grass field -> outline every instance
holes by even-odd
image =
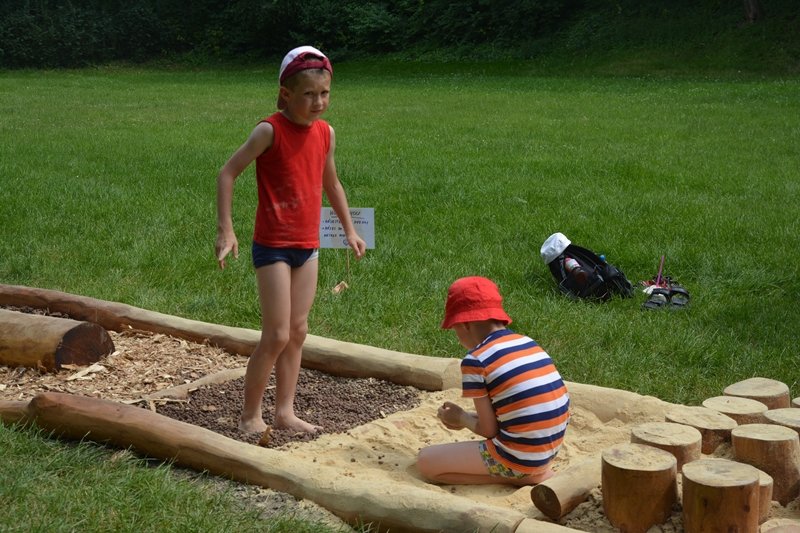
[[[318,296],[309,321],[312,334],[419,354],[457,358],[462,352],[454,336],[438,329],[447,287],[457,277],[474,274],[492,277],[500,286],[516,330],[531,335],[551,354],[567,380],[625,389],[691,404],[721,393],[724,385],[758,375],[783,381],[799,396],[798,367],[800,223],[800,79],[790,78],[657,76],[644,77],[562,75],[511,64],[388,64],[337,65],[328,119],[337,131],[337,164],[352,207],[375,208],[376,246],[361,263],[347,262],[344,250],[322,250]],[[259,317],[249,249],[256,195],[252,167],[237,182],[233,216],[241,247],[241,257],[220,273],[213,256],[216,172],[260,118],[274,110],[276,72],[272,69],[143,69],[110,67],[67,72],[4,72],[0,80],[0,282],[60,290],[215,323],[257,329]],[[538,253],[543,240],[556,231],[604,255],[635,283],[654,277],[663,253],[666,273],[688,288],[693,298],[689,309],[674,312],[641,310],[644,295],[604,303],[572,302],[560,294]],[[351,289],[334,296],[329,289],[346,277]]]

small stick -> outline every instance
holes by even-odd
[[[661,255],[660,265],[658,271],[655,285],[660,288],[663,269],[663,267],[665,259],[665,255]]]

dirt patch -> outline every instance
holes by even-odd
[[[323,427],[322,431],[314,434],[272,429],[268,447],[277,448],[289,442],[305,442],[313,440],[323,433],[340,433],[373,420],[383,418],[395,412],[410,409],[419,405],[419,390],[413,387],[400,385],[373,378],[362,379],[335,377],[315,370],[301,369],[298,381],[295,409],[298,416],[311,423]],[[157,406],[157,412],[166,416],[206,428],[231,438],[254,444],[258,443],[261,435],[241,432],[237,426],[243,399],[243,377],[225,383],[201,387],[191,393],[187,402],[171,402]],[[266,390],[263,405],[264,421],[272,426],[275,396],[274,373]]]

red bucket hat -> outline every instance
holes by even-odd
[[[484,277],[474,276],[457,279],[449,288],[445,308],[445,316],[441,325],[441,329],[450,329],[455,324],[466,322],[495,319],[509,325],[512,320],[505,312],[502,305],[502,298],[495,283]]]
[[[284,81],[291,76],[303,70],[312,69],[324,69],[333,74],[332,67],[330,60],[319,50],[311,46],[300,46],[287,53],[282,62],[279,72],[279,84],[282,85]],[[279,96],[277,102],[278,109],[283,109],[287,103]]]

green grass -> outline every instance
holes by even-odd
[[[259,518],[258,509],[245,509],[235,502],[233,493],[228,490],[221,491],[201,475],[176,477],[167,465],[150,466],[127,451],[112,452],[101,447],[85,445],[71,445],[48,439],[40,430],[12,428],[0,426],[0,456],[3,466],[0,470],[0,504],[3,508],[0,532],[64,532],[85,531],[146,532],[184,532],[188,531],[223,532],[237,531],[283,533],[335,532],[329,526],[309,520],[300,520],[287,515],[278,515],[268,522]]]
[[[337,65],[328,119],[337,130],[337,164],[352,207],[375,207],[377,245],[362,262],[347,264],[343,250],[322,250],[318,296],[310,318],[311,334],[431,356],[458,357],[463,353],[453,335],[438,329],[447,286],[459,276],[477,274],[493,278],[500,286],[515,329],[533,336],[554,358],[565,379],[625,389],[694,405],[734,382],[758,375],[783,381],[799,396],[797,342],[800,240],[800,79],[745,75],[584,76],[539,70],[527,63],[420,64],[369,62]],[[0,72],[0,282],[71,292],[214,323],[258,329],[258,308],[249,248],[256,197],[252,167],[237,182],[233,215],[242,255],[221,273],[214,260],[216,172],[258,121],[275,107],[275,71],[267,67],[211,70],[109,68],[61,72]],[[643,296],[600,304],[571,301],[559,294],[538,252],[543,241],[555,231],[603,254],[635,283],[655,276],[661,254],[666,254],[665,270],[692,292],[691,308],[678,312],[643,312]],[[329,289],[346,276],[351,288],[336,296]]]

